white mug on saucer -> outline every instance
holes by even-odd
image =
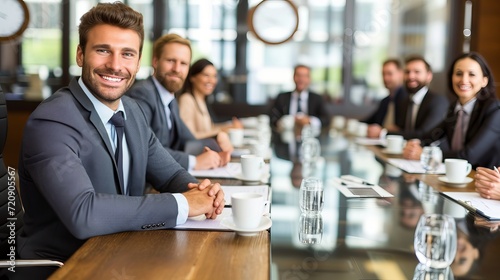
[[[232,212],[234,224],[241,229],[248,229],[246,230],[254,229],[258,227],[262,218],[264,209],[264,198],[262,194],[254,193],[236,193],[231,196]]]
[[[471,164],[466,160],[464,159],[445,159],[446,179],[451,183],[461,183],[465,181],[465,177],[471,172],[472,168]]]
[[[263,174],[265,164],[264,161],[263,157],[262,157],[255,155],[242,155],[240,159],[241,163],[242,177],[242,179],[250,181],[257,181],[261,179]]]
[[[232,128],[228,130],[228,133],[231,144],[235,147],[240,147],[243,145],[244,135],[244,130],[242,129],[236,128]]]
[[[397,154],[402,153],[403,146],[404,140],[403,136],[399,135],[388,135],[386,138],[386,151],[389,153]]]

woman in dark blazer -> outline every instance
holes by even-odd
[[[422,145],[428,145],[432,143],[438,143],[443,153],[443,158],[458,158],[468,160],[474,168],[480,166],[491,168],[500,162],[500,103],[496,95],[494,77],[486,61],[480,54],[472,52],[463,54],[454,60],[448,72],[448,86],[456,98],[456,102],[451,102],[446,119],[419,140]],[[422,146],[416,141],[409,141],[403,152],[403,156],[408,159],[419,159],[422,151]],[[459,111],[463,112],[462,123],[458,119]]]

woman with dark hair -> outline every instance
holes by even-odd
[[[206,59],[200,59],[192,64],[180,95],[178,101],[180,112],[180,116],[186,125],[196,138],[200,139],[210,137],[217,135],[222,131],[226,131],[231,128],[244,128],[239,120],[234,117],[232,122],[228,122],[219,124],[214,123],[209,113],[206,101],[207,96],[212,94],[217,84],[217,71],[212,62]]]
[[[479,166],[492,167],[500,162],[500,103],[497,99],[493,75],[486,61],[480,54],[472,52],[463,54],[454,60],[448,73],[448,85],[457,100],[451,103],[445,120],[418,141],[409,141],[403,152],[403,156],[408,159],[419,159],[422,151],[422,145],[428,145],[432,143],[438,143],[443,153],[443,158],[458,158],[468,160],[474,168]]]

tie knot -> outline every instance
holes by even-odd
[[[124,127],[124,121],[123,112],[121,111],[119,111],[112,116],[110,120],[111,124],[112,124],[116,127]]]

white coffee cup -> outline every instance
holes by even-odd
[[[270,122],[270,118],[269,116],[265,114],[262,114],[258,116],[258,121],[260,125],[269,126]]]
[[[236,226],[241,229],[254,229],[258,227],[262,218],[264,209],[264,198],[262,194],[254,193],[234,193],[231,197],[232,210],[233,220]]]
[[[249,155],[242,155],[240,158],[241,164],[242,176],[244,180],[255,181],[260,180],[262,177],[265,165],[263,157],[251,154]]]
[[[368,125],[365,123],[359,122],[357,126],[357,136],[360,137],[366,137],[367,135]]]
[[[282,130],[293,130],[293,129],[295,125],[295,117],[292,115],[286,115],[282,116],[279,122],[279,124]]]
[[[244,135],[244,129],[232,128],[228,130],[228,133],[231,144],[235,147],[240,147],[243,145]]]
[[[334,116],[332,120],[332,124],[333,128],[340,130],[343,130],[345,127],[346,120],[344,116],[336,115],[338,116]]]
[[[471,172],[472,168],[471,164],[466,160],[464,159],[453,159],[449,158],[451,159],[445,159],[445,164],[446,176],[449,182],[454,183],[461,183],[465,181],[465,177]]]
[[[404,140],[403,136],[397,135],[388,135],[386,138],[386,151],[390,153],[401,153],[402,151]]]
[[[359,121],[355,119],[348,119],[347,122],[347,132],[351,135],[355,135],[357,134]]]
[[[251,153],[255,155],[264,158],[268,157],[269,151],[269,145],[264,144],[260,142],[256,142],[258,143],[253,143],[251,146]]]

